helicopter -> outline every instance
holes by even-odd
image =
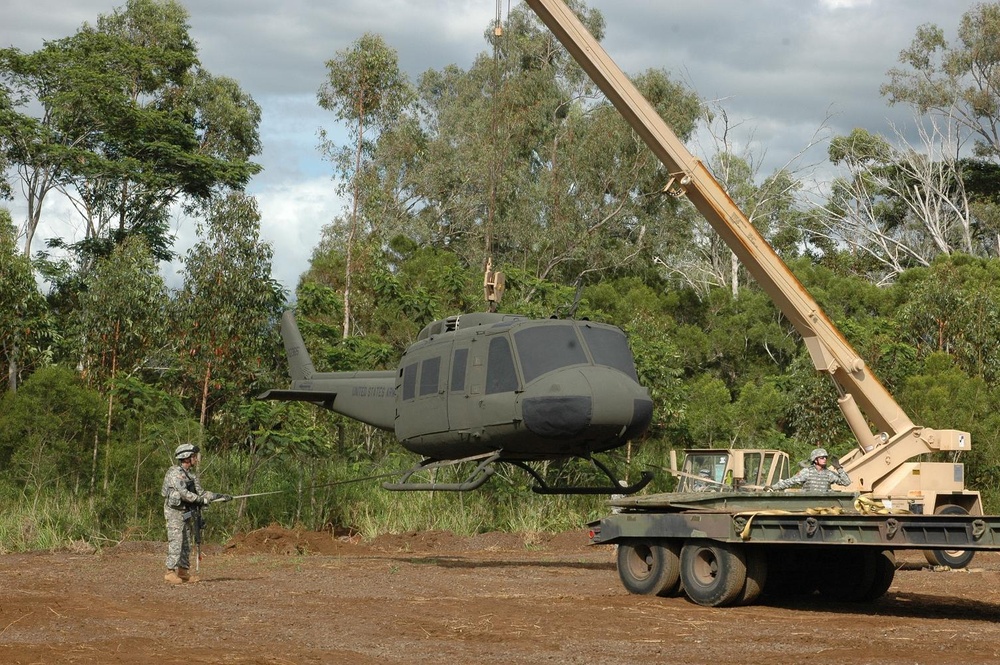
[[[502,289],[502,272],[491,279],[488,271],[485,285],[491,311],[455,315],[427,324],[404,353],[395,371],[316,372],[290,309],[283,314],[280,328],[292,381],[289,389],[269,389],[257,399],[308,402],[380,429],[394,432],[400,445],[424,458],[404,473],[398,482],[383,482],[384,489],[463,491],[478,489],[493,475],[497,463],[513,464],[529,473],[537,484],[531,488],[541,494],[634,494],[650,483],[654,474],[645,470],[633,485],[620,481],[606,464],[592,456],[621,446],[643,434],[651,422],[654,407],[647,388],[640,385],[627,337],[620,328],[583,319],[541,319],[495,312],[495,304]],[[549,485],[533,463],[576,459],[590,461],[611,480],[608,486]],[[420,482],[421,472],[455,464],[476,464],[463,482]]]

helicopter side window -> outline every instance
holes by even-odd
[[[599,365],[609,366],[626,374],[638,383],[638,378],[635,368],[634,358],[623,333],[614,329],[593,327],[588,325],[581,327],[585,339],[595,363]]]
[[[550,371],[573,365],[587,364],[588,360],[572,324],[563,325],[546,325],[529,327],[515,333],[515,339],[524,379],[527,383]]]
[[[440,357],[435,357],[424,360],[421,364],[419,396],[423,396],[438,393],[441,359]]]
[[[416,394],[417,363],[413,363],[403,368],[403,400],[411,400],[415,398]]]
[[[451,392],[464,392],[465,388],[466,367],[467,367],[469,349],[465,348],[455,350],[453,357],[450,386]]]
[[[518,383],[509,342],[505,337],[499,336],[491,338],[488,352],[486,384],[485,394],[491,394],[509,392],[517,389]]]

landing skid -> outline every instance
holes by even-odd
[[[561,494],[587,494],[630,495],[638,492],[648,485],[655,476],[651,471],[643,471],[639,480],[631,485],[623,485],[609,468],[599,460],[595,458],[587,458],[595,464],[611,481],[611,486],[549,486],[538,472],[525,462],[519,461],[510,461],[508,462],[523,469],[531,475],[538,484],[531,489],[536,493],[548,495]]]
[[[394,491],[470,491],[479,488],[496,472],[492,465],[501,458],[498,452],[455,460],[443,460],[425,459],[421,463],[405,472],[398,483],[383,482],[383,488]],[[467,480],[461,483],[421,483],[409,481],[413,474],[438,468],[462,463],[479,461],[479,463]]]
[[[477,489],[490,479],[495,471],[494,464],[505,461],[526,471],[537,483],[532,489],[535,493],[548,495],[563,494],[583,494],[630,495],[638,492],[648,485],[655,475],[649,471],[643,471],[639,480],[631,485],[624,485],[605,464],[594,458],[585,458],[594,463],[610,480],[611,484],[607,486],[550,486],[542,476],[525,461],[502,459],[500,451],[476,456],[453,460],[438,460],[431,458],[425,459],[404,473],[399,482],[384,482],[383,488],[394,491],[469,491]],[[458,483],[414,482],[410,480],[414,474],[468,462],[479,462],[465,481]]]

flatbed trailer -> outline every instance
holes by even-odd
[[[614,513],[589,524],[591,543],[617,545],[617,569],[624,586],[632,593],[665,596],[686,595],[691,601],[705,606],[752,605],[763,594],[783,595],[821,593],[835,600],[865,602],[881,597],[891,585],[896,568],[895,552],[905,550],[1000,550],[1000,516],[957,514],[918,514],[910,511],[920,507],[904,501],[871,500],[870,495],[854,492],[805,493],[737,492],[729,493],[667,493],[613,500]]]

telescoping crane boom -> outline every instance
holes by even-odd
[[[983,514],[979,493],[964,489],[964,466],[959,463],[910,461],[925,453],[970,450],[972,441],[968,432],[916,426],[778,255],[698,158],[694,157],[562,0],[525,0],[528,5],[548,27],[668,170],[670,177],[665,190],[676,195],[684,194],[717,232],[803,338],[816,370],[830,375],[839,393],[839,406],[857,440],[857,447],[840,459],[853,480],[853,489],[888,499],[904,497],[927,512],[958,509],[973,514]]]

